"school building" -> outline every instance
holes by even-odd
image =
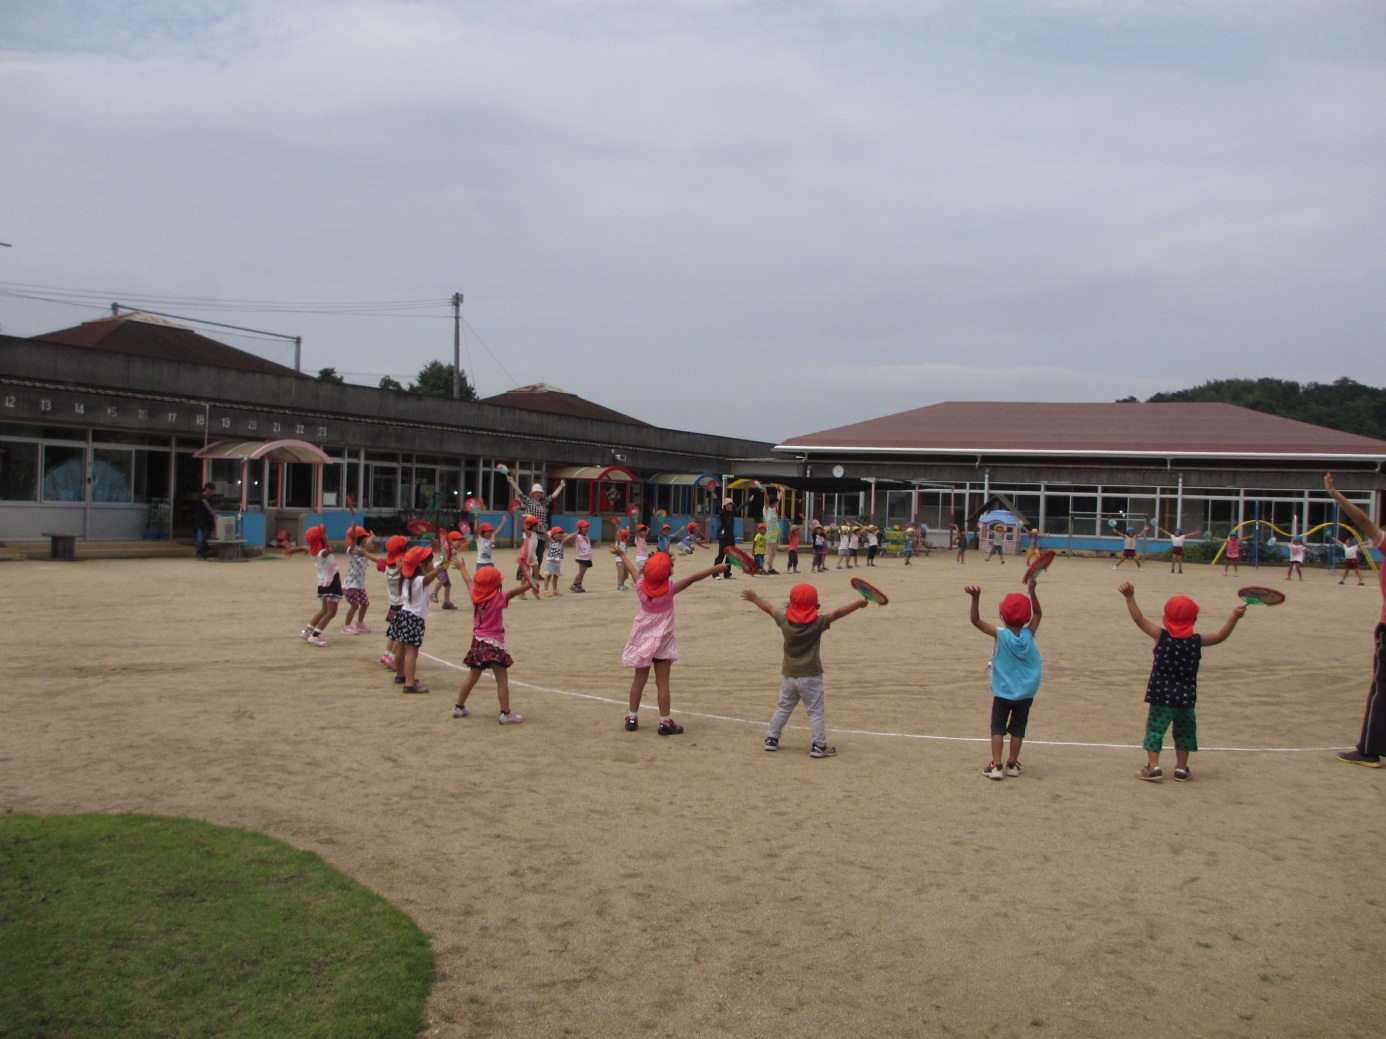
[[[980,512],[1003,502],[1025,525],[1042,531],[1045,547],[1106,550],[1119,546],[1116,533],[1129,527],[1192,531],[1219,536],[1256,519],[1293,534],[1336,522],[1338,509],[1323,489],[1323,473],[1333,471],[1339,490],[1381,524],[1386,467],[1386,442],[1218,403],[1040,403],[950,402],[789,438],[775,446],[775,453],[794,460],[808,479],[828,478],[824,513],[866,513],[889,525],[925,522],[935,545],[943,543],[955,524],[973,531]],[[831,480],[866,480],[877,490],[872,503],[860,494],[849,494],[845,506],[831,493]]]

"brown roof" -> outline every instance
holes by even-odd
[[[301,374],[290,368],[205,337],[190,329],[149,315],[136,313],[85,322],[78,326],[31,337],[35,340],[96,349],[163,360],[183,361],[250,372],[292,376]]]
[[[780,450],[958,453],[989,452],[1044,455],[1228,455],[1364,457],[1386,460],[1386,442],[1222,403],[1040,403],[947,402],[788,439],[776,446]]]
[[[645,426],[650,424],[589,401],[578,396],[546,384],[535,384],[482,399],[480,403],[490,404],[557,415]]]

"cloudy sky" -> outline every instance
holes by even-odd
[[[453,357],[452,293],[465,294],[463,364],[482,396],[543,381],[662,426],[774,440],[946,400],[1110,401],[1237,376],[1386,384],[1386,5],[1377,0],[823,0],[746,3],[714,0],[511,2],[335,0],[2,0],[0,17],[0,242],[0,331],[25,337],[102,316],[111,301],[303,337],[303,369],[333,367],[357,384],[410,380],[427,361]],[[285,343],[206,329],[221,340],[291,364]]]

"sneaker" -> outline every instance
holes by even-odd
[[[1161,781],[1163,777],[1162,769],[1158,766],[1153,766],[1145,765],[1135,774],[1135,778],[1146,781],[1155,782]]]
[[[1191,772],[1188,768],[1182,767],[1176,767],[1173,773],[1173,778],[1177,781],[1187,781],[1191,779]]]
[[[1007,777],[1019,777],[1022,773],[1022,768],[1019,762],[1007,762],[1004,767],[1004,772]]]
[[[355,625],[357,634],[367,634],[372,633],[373,629],[359,622]]]
[[[400,685],[404,685],[407,681],[404,675],[396,674],[393,680],[395,684]]]
[[[311,638],[313,629],[309,626],[304,628],[300,633],[300,637],[306,641]]]
[[[442,609],[447,610],[457,610],[458,608],[455,603],[450,601],[446,601],[442,603]]]
[[[657,731],[659,735],[675,735],[684,733],[684,727],[675,722],[671,720],[661,720]]]
[[[639,720],[637,715],[631,714],[626,716],[624,724],[625,726],[625,731],[632,732],[637,731],[639,726]]]
[[[328,645],[327,641],[319,635],[313,636],[307,639],[308,643],[311,645],[322,647]]]
[[[341,629],[341,633],[345,635],[354,635],[358,634],[358,629],[354,626],[345,626]]]
[[[390,670],[394,670],[396,667],[396,663],[393,654],[386,652],[381,655],[380,660],[381,664]]]
[[[826,758],[836,756],[837,750],[835,746],[831,746],[824,743],[815,743],[811,745],[810,753],[810,757],[815,758]]]
[[[1004,780],[1004,775],[1003,766],[997,762],[990,762],[983,770],[983,774],[988,778],[994,780]]]
[[[1382,764],[1380,756],[1364,754],[1356,750],[1340,752],[1337,756],[1339,760],[1372,768],[1380,768]]]
[[[439,597],[436,592],[430,595],[430,603],[439,603]]]
[[[628,590],[628,587],[624,584],[619,584],[616,589],[619,592],[624,592]]]
[[[524,717],[515,711],[501,713],[498,718],[499,724],[504,725],[509,725],[518,724],[524,721]]]
[[[779,748],[779,738],[767,736],[764,741],[764,749],[768,752],[776,752]]]
[[[452,718],[457,719],[464,718],[470,716],[470,711],[463,705],[454,705],[452,713]]]

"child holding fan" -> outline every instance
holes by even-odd
[[[395,632],[398,643],[396,654],[396,684],[403,685],[402,692],[421,694],[429,692],[428,688],[417,682],[416,675],[417,658],[425,632],[430,600],[428,587],[440,573],[433,565],[433,549],[426,545],[407,549],[401,560],[402,584],[402,607],[395,620]]]
[[[383,572],[385,579],[389,606],[386,616],[386,629],[387,647],[380,659],[382,664],[393,671],[396,667],[396,656],[398,649],[395,621],[402,606],[402,584],[403,578],[400,564],[403,553],[408,549],[408,538],[402,535],[394,535],[387,539]]]
[[[343,590],[344,597],[349,604],[349,610],[341,633],[348,635],[369,633],[373,630],[365,624],[365,619],[370,600],[365,588],[366,563],[375,561],[377,557],[365,547],[365,543],[372,535],[365,528],[353,525],[346,533],[346,544],[349,563]]]
[[[576,524],[576,532],[574,536],[575,558],[578,569],[570,590],[577,593],[585,593],[583,583],[587,571],[592,565],[592,550],[591,543],[588,533],[590,526],[588,520],[578,520]]]
[[[783,634],[782,682],[777,707],[770,722],[764,742],[765,751],[777,751],[784,728],[797,704],[803,702],[808,716],[811,735],[810,757],[823,758],[835,756],[838,750],[826,742],[823,671],[819,651],[821,636],[832,624],[869,603],[863,597],[824,616],[819,611],[817,590],[811,584],[798,584],[791,589],[788,604],[784,610],[777,610],[749,588],[741,596],[772,617]]]
[[[1141,630],[1155,640],[1154,659],[1145,697],[1149,706],[1144,747],[1147,753],[1147,764],[1135,775],[1138,779],[1157,782],[1164,778],[1159,760],[1165,731],[1173,724],[1176,761],[1174,778],[1181,782],[1191,778],[1188,762],[1189,753],[1197,750],[1195,709],[1197,679],[1202,647],[1216,645],[1226,640],[1247,609],[1246,604],[1238,605],[1218,633],[1204,637],[1193,631],[1200,607],[1191,599],[1181,595],[1172,596],[1165,605],[1161,627],[1146,619],[1135,602],[1133,585],[1124,582],[1117,589],[1124,596],[1132,619]]]
[[[1029,597],[1013,592],[1003,598],[998,611],[1004,626],[999,627],[981,620],[979,610],[980,587],[970,585],[964,590],[971,598],[970,618],[972,625],[995,640],[991,662],[991,683],[993,695],[991,718],[991,760],[983,771],[987,778],[1000,781],[1006,776],[1018,777],[1023,773],[1018,758],[1026,731],[1029,712],[1041,680],[1041,657],[1033,639],[1043,614],[1032,579],[1028,585]],[[1006,733],[1011,735],[1009,757],[1002,760]]]
[[[301,632],[301,637],[310,644],[321,647],[328,644],[322,637],[322,633],[336,614],[343,595],[343,589],[339,567],[328,543],[325,526],[320,523],[304,532],[305,546],[285,548],[283,555],[288,556],[300,553],[308,553],[315,564],[319,609]]]
[[[652,668],[656,676],[660,735],[676,735],[684,732],[684,728],[672,720],[671,713],[670,673],[678,654],[674,634],[674,596],[693,583],[726,571],[727,565],[721,564],[699,571],[675,583],[671,581],[673,561],[669,554],[657,552],[647,559],[643,574],[635,585],[641,609],[633,621],[630,635],[622,657],[623,666],[635,669],[629,697],[624,729],[631,732],[638,730],[638,713],[644,688]],[[635,572],[619,542],[612,550],[631,572]]]
[[[515,663],[506,648],[503,615],[511,600],[528,589],[528,583],[522,581],[507,591],[501,590],[502,574],[493,566],[478,570],[475,576],[469,575],[463,562],[459,559],[455,565],[469,589],[473,612],[473,636],[470,649],[462,661],[469,671],[460,688],[452,714],[455,719],[470,716],[466,701],[485,670],[491,670],[495,677],[500,711],[498,720],[501,725],[520,724],[524,717],[510,708],[508,669]]]

